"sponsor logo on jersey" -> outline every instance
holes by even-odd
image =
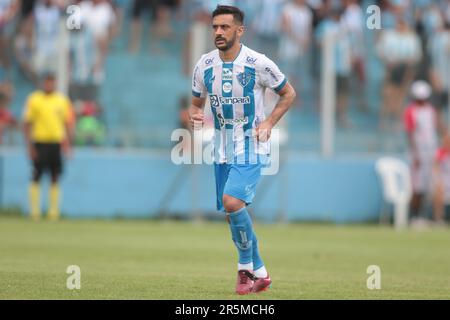
[[[217,113],[217,117],[219,121],[220,126],[223,127],[227,124],[230,125],[243,124],[247,124],[248,122],[248,117],[241,118],[225,119],[221,113]]]
[[[205,60],[205,65],[209,65],[214,62],[214,58],[210,58]]]
[[[223,68],[222,71],[222,80],[224,81],[228,81],[226,80],[230,81],[232,80],[232,76],[233,74],[232,69],[228,68]]]
[[[254,65],[257,59],[258,58],[252,58],[254,57],[247,56],[246,61],[248,63]]]
[[[225,105],[244,104],[250,104],[251,100],[249,96],[243,97],[224,97],[212,94],[208,97],[210,97],[211,106],[216,108],[220,106],[221,105]]]
[[[223,88],[222,88],[225,93],[230,93],[232,90],[232,84],[230,82],[226,82],[223,84]]]
[[[268,66],[267,68],[266,66],[265,71],[268,72],[275,81],[278,81],[278,78],[274,73]]]

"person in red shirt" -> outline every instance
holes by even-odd
[[[431,87],[426,81],[419,80],[412,84],[411,91],[413,102],[405,109],[404,118],[405,129],[408,137],[409,151],[411,162],[411,173],[413,192],[410,209],[413,222],[417,219],[420,220],[423,198],[430,194],[432,185],[432,174],[434,158],[439,142],[439,138],[438,133],[443,131],[443,126],[433,105],[428,102],[432,92]]]
[[[7,96],[2,92],[0,90],[0,145],[3,144],[3,138],[5,130],[9,128],[13,128],[17,127],[17,121],[8,109],[9,100]]]
[[[434,219],[436,223],[441,224],[445,224],[445,205],[450,203],[450,133],[448,133],[444,136],[441,147],[437,150],[435,160],[434,166],[433,193],[433,209]]]

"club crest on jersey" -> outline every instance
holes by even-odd
[[[236,77],[239,83],[242,87],[244,87],[248,85],[252,79],[252,74],[248,72],[237,73]]]

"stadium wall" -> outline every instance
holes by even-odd
[[[219,218],[220,214],[215,211],[215,186],[212,167],[207,165],[193,166],[179,166],[172,164],[169,153],[134,150],[102,149],[76,149],[72,158],[66,161],[62,184],[63,190],[62,211],[65,216],[73,218],[154,217],[163,216],[184,217],[189,218],[196,215],[205,215]],[[263,176],[251,209],[258,219],[269,222],[284,219],[288,221],[329,221],[340,223],[372,221],[377,220],[383,204],[380,182],[374,170],[375,157],[344,157],[325,160],[319,156],[290,154],[280,168],[280,172],[274,176]],[[27,193],[30,174],[30,167],[23,149],[4,149],[0,152],[1,174],[1,186],[0,203],[1,207],[17,207],[28,212]],[[42,201],[44,208],[47,202],[46,189],[42,193]]]

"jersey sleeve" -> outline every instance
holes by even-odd
[[[192,78],[192,95],[195,97],[205,97],[206,95],[206,89],[202,75],[201,66],[201,59],[195,66]]]
[[[260,77],[261,85],[264,87],[273,89],[277,93],[285,87],[287,80],[285,76],[274,62],[265,56],[263,57],[260,69]]]

